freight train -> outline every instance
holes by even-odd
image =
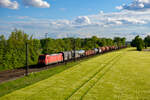
[[[83,57],[94,55],[99,54],[103,54],[103,53],[112,51],[116,50],[127,47],[125,46],[107,46],[103,47],[95,48],[91,50],[85,50],[87,51],[83,50],[67,51],[58,53],[56,54],[46,54],[40,55],[38,60],[38,64],[43,65],[48,65],[56,63],[65,62],[73,59],[77,59]]]

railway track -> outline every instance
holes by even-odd
[[[25,76],[26,70],[25,68],[18,68],[20,69],[16,69],[3,71],[0,72],[0,83],[16,79],[17,78]],[[60,65],[64,65],[70,62],[74,62],[74,60],[73,58],[72,60],[70,60],[66,62],[61,63],[53,64],[46,66],[33,65],[29,66],[29,74],[35,72],[39,72],[40,71],[49,69]],[[90,58],[101,54],[96,54],[98,55],[92,55],[87,57],[83,57],[81,58],[75,59],[75,61],[77,61]]]

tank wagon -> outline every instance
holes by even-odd
[[[96,54],[95,53],[95,51],[93,50],[88,50],[85,52],[85,56],[88,56]]]

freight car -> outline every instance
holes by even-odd
[[[102,51],[100,47],[98,49],[98,53],[102,53]]]
[[[67,61],[72,59],[73,55],[71,51],[67,51],[65,52],[61,52],[63,55],[63,61]]]
[[[104,48],[106,47],[100,47],[102,53],[104,53],[106,49]]]
[[[109,47],[107,45],[105,48],[106,53],[107,52],[109,51]]]
[[[98,54],[99,53],[99,49],[98,48],[94,48],[95,54]]]
[[[84,57],[85,55],[85,50],[79,50],[78,52],[80,56],[80,57]]]
[[[113,47],[111,46],[109,46],[109,51],[112,51],[113,49]]]
[[[95,51],[93,50],[88,50],[85,52],[85,56],[88,56],[96,54],[95,53]]]
[[[77,51],[72,51],[73,56],[72,57],[72,58],[76,57],[74,58],[80,58],[80,56],[79,51],[75,50]]]
[[[110,47],[113,49],[111,50],[115,50],[115,46]]]

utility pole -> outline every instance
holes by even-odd
[[[73,40],[73,44],[74,48],[73,46],[74,54],[74,63],[76,60],[76,42],[74,38]]]
[[[94,40],[94,48],[96,48],[96,40]]]
[[[45,33],[46,45],[46,53],[48,53],[48,48],[47,37],[48,33]]]
[[[26,41],[26,76],[28,76],[29,67],[28,64],[28,43]]]

